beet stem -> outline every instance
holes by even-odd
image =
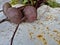
[[[30,0],[28,0],[28,4],[30,4]]]
[[[18,24],[15,30],[11,39],[11,41],[10,45],[12,45],[14,37],[16,33],[19,26],[19,24]],[[23,17],[20,22],[20,23],[27,18],[25,17]]]
[[[15,30],[11,39],[11,41],[10,45],[14,44],[13,43],[13,40],[16,33],[19,26],[19,24],[18,24]]]
[[[34,6],[34,0],[31,0],[32,6]]]

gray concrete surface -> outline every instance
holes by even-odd
[[[1,10],[3,5],[5,2],[9,2],[11,0],[0,0],[0,10]]]
[[[14,41],[13,41],[13,45],[60,45],[60,8],[56,8],[56,9],[54,9],[46,5],[44,5],[39,8],[37,12],[38,12],[38,15],[37,15],[38,20],[36,20],[35,22],[32,23],[27,23],[27,22],[26,23],[22,23],[19,25],[19,27],[14,39]],[[16,27],[16,24],[11,23],[9,21],[6,21],[0,24],[0,45],[10,45],[11,38],[14,31]],[[4,16],[4,14],[2,12],[0,13],[0,22],[2,19],[6,18],[6,16]],[[5,3],[6,2],[6,0],[0,0],[0,4],[1,5],[0,8],[2,8],[3,3]],[[8,0],[7,0],[8,1]]]

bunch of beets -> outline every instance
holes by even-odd
[[[32,22],[36,20],[37,18],[37,8],[40,7],[41,3],[43,3],[47,0],[32,0],[33,5],[31,5],[30,0],[28,0],[28,1],[27,5],[25,5],[21,7],[16,8],[11,6],[12,5],[8,2],[4,3],[3,8],[2,12],[3,10],[3,12],[7,18],[1,21],[0,23],[5,21],[9,21],[13,23],[18,24],[15,30],[11,39],[11,41],[10,45],[12,45],[14,37],[20,23],[23,22]],[[35,5],[34,2],[34,1],[36,1]]]

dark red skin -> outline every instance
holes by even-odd
[[[12,22],[17,24],[23,21],[22,20],[27,20],[28,22],[32,22],[35,21],[37,19],[37,11],[36,11],[36,8],[34,8],[33,6],[29,6],[28,4],[27,6],[24,7],[24,6],[23,7],[15,8],[14,7],[11,7],[11,5],[8,2],[3,5],[3,11],[6,16]],[[22,13],[23,13],[23,16]],[[23,11],[22,10],[23,10]],[[24,12],[24,13],[23,12]],[[24,16],[24,17],[23,17]]]
[[[36,8],[35,8],[32,6],[26,6],[23,11],[24,12],[24,16],[28,19],[25,19],[29,22],[34,22],[37,18],[37,12]]]
[[[11,21],[10,22],[16,23],[17,24],[21,22],[22,22],[22,18],[23,16],[20,9],[12,7],[9,2],[6,2],[3,6],[3,12],[7,18],[6,21],[7,19]],[[24,18],[23,17],[23,19],[24,19]]]
[[[7,15],[6,15],[10,21],[14,23],[19,24],[23,16],[21,12],[17,10],[19,9],[15,8],[9,8],[7,11]]]

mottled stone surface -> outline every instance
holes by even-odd
[[[24,22],[20,24],[17,32],[14,39],[13,45],[60,45],[60,8],[52,8],[46,5],[42,5],[44,6],[39,7],[37,11],[37,15],[38,13],[37,18],[39,20],[34,21],[36,22],[29,23],[25,22],[24,24]],[[10,45],[10,41],[12,40],[10,40],[15,29],[17,25],[9,22],[10,21],[6,21],[0,24],[0,45]],[[7,17],[5,16],[4,15],[1,11],[0,16],[0,21],[4,19],[5,18]]]

